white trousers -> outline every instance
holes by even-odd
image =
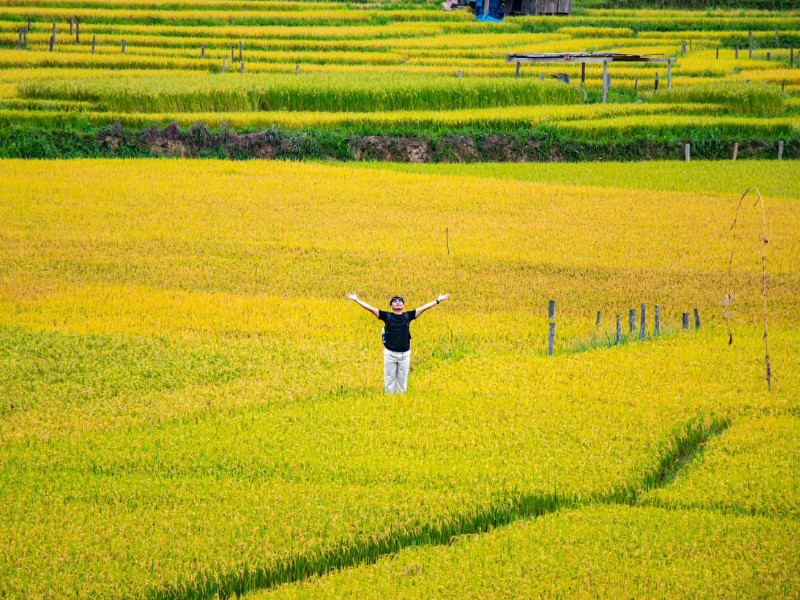
[[[384,348],[384,381],[386,393],[406,393],[407,385],[410,363],[410,350],[405,352],[394,352]]]

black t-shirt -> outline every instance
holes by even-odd
[[[385,339],[384,346],[389,350],[397,352],[405,352],[410,350],[410,322],[416,318],[416,310],[407,311],[399,315],[381,310],[380,309],[378,318],[385,323]]]

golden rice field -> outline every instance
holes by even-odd
[[[540,132],[543,124],[567,139],[632,139],[631,126],[643,137],[688,140],[797,140],[800,114],[794,104],[800,85],[800,11],[591,9],[578,2],[571,18],[519,16],[496,23],[479,23],[468,10],[444,12],[437,2],[339,2],[152,0],[5,0],[0,6],[0,122],[7,127],[86,130],[116,122],[133,129],[176,122],[185,128],[201,120],[209,126],[253,130],[275,127],[292,130],[356,130],[382,134],[399,129]],[[609,102],[631,119],[605,113],[601,101],[602,65],[587,65],[585,82],[578,64],[523,65],[518,81],[504,56],[519,52],[630,52],[677,59],[672,76],[673,92],[692,90],[686,102],[670,102],[665,64],[612,64]],[[569,113],[557,112],[582,103],[593,123],[589,130],[576,127]],[[17,149],[10,133],[1,141],[2,156],[39,155]],[[652,125],[641,117],[642,101],[662,116]],[[715,116],[687,127],[686,116],[710,112]],[[551,83],[560,72],[570,76],[571,84]],[[659,92],[654,92],[656,75],[660,78]]]
[[[800,184],[797,161],[494,165],[412,165],[146,160],[0,161],[0,594],[12,598],[416,597],[653,596],[795,597],[800,593],[800,332]],[[452,298],[415,321],[409,393],[400,397],[382,393],[379,322],[344,297],[352,290],[377,307],[399,292],[413,308],[447,292]],[[747,186],[759,187],[766,207],[768,343],[772,370],[771,390],[765,382],[762,214],[749,195],[731,232],[737,202]],[[548,303],[556,299],[554,355],[547,356]],[[697,308],[702,325],[683,330],[680,316]],[[645,340],[639,338],[640,305],[646,305]],[[628,310],[636,309],[636,332],[628,331]],[[654,306],[660,307],[661,331],[654,333]],[[622,340],[615,342],[616,314],[622,317]]]

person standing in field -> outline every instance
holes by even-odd
[[[449,294],[440,295],[437,299],[411,311],[402,311],[405,305],[403,297],[395,296],[390,300],[391,312],[383,311],[373,307],[359,299],[356,294],[350,293],[345,296],[373,314],[385,324],[383,332],[384,356],[384,384],[386,393],[406,393],[410,363],[410,323],[424,312],[449,298]]]

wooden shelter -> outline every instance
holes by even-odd
[[[658,63],[667,63],[667,86],[669,90],[672,86],[672,64],[678,60],[673,57],[655,56],[635,54],[626,54],[605,52],[601,53],[591,53],[585,52],[579,53],[568,52],[564,53],[516,53],[507,55],[506,62],[516,64],[515,76],[519,77],[521,63],[538,63],[581,64],[581,83],[585,85],[585,64],[590,63],[603,65],[603,103],[605,103],[609,86],[610,77],[608,71],[608,65],[615,62]]]
[[[504,0],[504,11],[506,15],[572,15],[572,10],[573,0]]]

